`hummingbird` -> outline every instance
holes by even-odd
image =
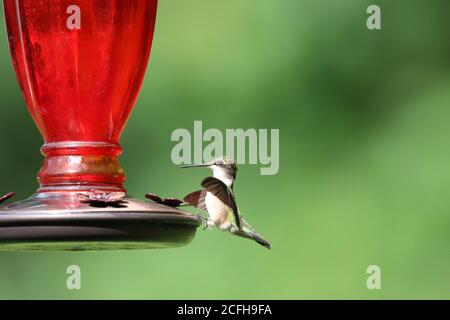
[[[236,179],[237,167],[236,162],[232,159],[228,159],[223,157],[203,164],[185,165],[180,168],[208,167],[213,170],[213,176],[205,178],[201,183],[203,190],[193,192],[184,197],[184,202],[195,207],[208,212],[208,218],[206,219],[205,228],[212,227],[216,227],[223,231],[227,231],[235,235],[253,240],[266,248],[271,249],[271,244],[255,231],[243,218],[237,206],[233,188]]]

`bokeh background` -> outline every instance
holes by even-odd
[[[160,2],[150,65],[139,99],[121,141],[125,151],[121,159],[127,173],[127,188],[132,195],[139,196],[151,191],[167,196],[181,196],[194,189],[209,172],[205,170],[180,171],[170,160],[172,130],[179,128],[192,128],[194,120],[204,120],[204,128],[280,128],[280,173],[275,176],[260,176],[258,166],[240,166],[236,189],[239,206],[250,222],[273,243],[273,250],[269,251],[253,243],[215,231],[199,231],[193,243],[183,248],[153,251],[73,253],[0,253],[0,298],[115,299],[241,298],[308,299],[450,298],[450,37],[450,1],[398,0],[394,1],[328,0],[164,1]],[[11,65],[3,22],[0,26],[0,136],[0,193],[15,190],[19,199],[29,196],[37,187],[35,177],[42,160],[38,150],[43,141],[26,111]],[[82,270],[82,291],[68,291],[65,286],[67,265],[78,264]],[[382,7],[382,31],[369,31],[366,27],[366,9],[371,3]],[[382,290],[366,289],[366,267],[373,264],[380,265],[382,272]]]

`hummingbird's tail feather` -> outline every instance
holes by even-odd
[[[268,249],[272,248],[271,244],[260,235],[253,230],[249,228],[245,222],[244,223],[246,224],[243,229],[239,230],[240,231],[233,232],[234,234],[245,238],[254,240],[254,241]]]
[[[252,231],[248,232],[249,237],[255,241],[259,244],[265,247],[270,250],[272,247],[270,243],[266,240],[256,233]]]

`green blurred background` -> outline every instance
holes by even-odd
[[[318,298],[450,298],[450,37],[450,1],[398,0],[394,1],[330,0],[163,1],[159,5],[157,25],[149,68],[138,102],[122,138],[124,153],[121,159],[127,173],[127,188],[132,195],[139,196],[151,191],[166,196],[181,196],[197,188],[202,178],[210,173],[206,170],[179,171],[170,161],[171,132],[177,128],[192,128],[194,120],[204,120],[204,128],[280,128],[280,173],[275,176],[260,176],[258,166],[240,166],[236,190],[240,208],[251,223],[274,244],[271,252],[253,243],[215,231],[199,231],[193,243],[183,248],[153,251],[80,253],[0,253],[0,299],[89,298],[162,299],[190,298],[287,298],[291,299]],[[42,160],[38,150],[42,141],[25,107],[11,65],[4,27],[2,22],[0,48],[1,153],[0,162],[0,193],[15,190],[19,199],[29,196],[37,187],[35,177]],[[382,31],[369,31],[366,27],[366,9],[369,4],[380,4],[382,11]],[[82,268],[82,291],[66,290],[66,267],[73,263]],[[382,290],[366,289],[366,267],[373,264],[380,265],[382,272]]]

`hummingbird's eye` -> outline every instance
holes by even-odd
[[[215,164],[219,166],[224,165],[225,164],[223,160],[218,160],[218,162],[217,160]]]

